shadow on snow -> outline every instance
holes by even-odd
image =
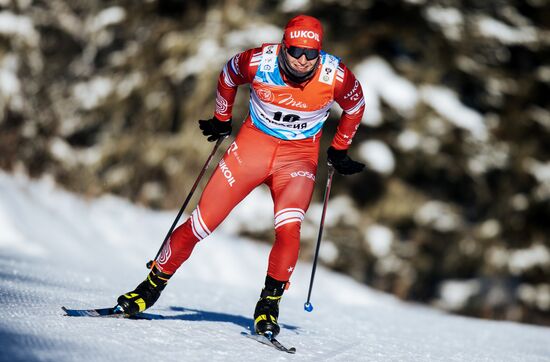
[[[196,309],[172,306],[168,310],[176,312],[180,312],[183,314],[173,315],[165,315],[149,313],[142,313],[144,317],[149,319],[174,320],[197,321],[213,322],[232,323],[243,328],[252,330],[254,322],[252,318],[245,317],[241,315],[237,315],[217,312],[207,311]],[[297,333],[299,327],[287,324],[280,324],[281,328]]]

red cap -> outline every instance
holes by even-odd
[[[298,15],[290,20],[287,24],[284,31],[284,43],[286,47],[294,46],[304,48],[309,48],[321,50],[323,33],[322,26],[319,20],[313,17],[305,15]]]

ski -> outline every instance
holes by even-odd
[[[112,318],[142,319],[149,320],[153,319],[146,314],[140,313],[131,316],[124,313],[119,309],[115,307],[108,308],[86,309],[71,309],[61,306],[62,310],[66,313],[65,316],[78,317],[89,317]]]
[[[277,339],[273,338],[270,339],[263,335],[254,334],[250,334],[243,332],[242,331],[242,335],[243,335],[258,342],[263,344],[274,348],[280,351],[286,352],[291,354],[295,354],[297,349],[293,347],[289,348],[288,348],[281,344]]]

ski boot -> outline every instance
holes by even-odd
[[[257,303],[254,314],[254,327],[256,334],[264,335],[270,339],[275,337],[279,334],[280,328],[277,321],[279,310],[279,304],[287,283],[276,280],[267,275],[264,288],[262,290],[259,301]]]
[[[171,276],[172,275],[161,272],[156,265],[153,265],[152,269],[145,280],[137,286],[135,290],[122,295],[117,300],[118,306],[114,308],[121,307],[125,315],[134,315],[150,307],[157,301]]]

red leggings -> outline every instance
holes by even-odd
[[[269,186],[274,204],[275,241],[270,253],[267,274],[278,281],[288,281],[293,271],[298,258],[299,251],[301,222],[310,203],[314,187],[319,147],[319,137],[310,139],[290,141],[275,138],[260,131],[247,119],[234,141],[230,146],[211,177],[203,192],[197,207],[186,221],[174,231],[156,261],[162,272],[173,274],[191,254],[196,243],[209,235],[226,217],[233,208],[256,187],[263,183]]]

